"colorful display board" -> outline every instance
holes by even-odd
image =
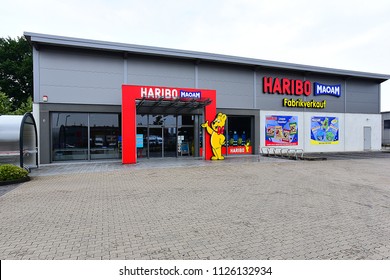
[[[315,145],[328,144],[339,144],[339,120],[337,117],[319,116],[321,117],[315,116],[311,118],[311,144]]]
[[[143,145],[144,139],[143,134],[136,134],[136,146],[137,148],[141,148],[145,147]]]
[[[266,116],[265,135],[265,146],[294,146],[298,145],[298,116],[276,116],[272,115],[270,116]]]

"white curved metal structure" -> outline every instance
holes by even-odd
[[[23,115],[0,115],[0,163],[10,163],[17,164],[25,168],[38,167],[38,145],[36,124],[33,116],[30,112]]]

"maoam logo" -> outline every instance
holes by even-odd
[[[316,82],[314,84],[314,94],[315,96],[320,95],[329,95],[339,97],[341,96],[341,85],[327,85]]]
[[[189,98],[200,99],[201,97],[201,92],[199,91],[190,91],[180,90],[180,97],[183,98]]]

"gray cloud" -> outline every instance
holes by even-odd
[[[196,1],[174,0],[157,1],[153,0],[90,0],[80,1],[38,0],[34,1],[6,0],[0,12],[0,36],[20,36],[26,31],[101,40],[201,51],[224,54],[352,70],[390,74],[390,36],[388,36],[390,27],[390,4],[389,0],[353,1],[332,0],[324,1],[298,0],[246,0],[236,1],[200,0]],[[390,112],[390,81],[382,84],[382,110]]]

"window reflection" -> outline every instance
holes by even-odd
[[[53,160],[88,160],[88,115],[79,113],[52,113],[52,132]]]
[[[176,126],[176,116],[172,115],[149,115],[149,125],[166,126],[166,127],[169,126],[173,127]],[[139,116],[141,115],[137,115],[137,121]]]
[[[119,158],[118,144],[118,140],[120,132],[119,128],[118,119],[118,114],[90,114],[89,118],[90,130],[90,148],[91,160],[96,159],[108,159]]]
[[[182,115],[181,117],[181,121],[180,125],[193,125],[194,123],[194,116],[192,115]]]
[[[119,118],[119,114],[100,114],[72,113],[51,113],[52,144],[52,161],[77,160],[88,160],[90,155],[91,159],[98,159],[119,158],[118,140],[120,135]],[[88,143],[90,149],[88,151]],[[89,144],[88,142],[89,135]]]
[[[137,114],[136,119],[137,126],[146,126],[148,123],[148,115],[141,115]]]
[[[228,116],[228,120],[227,123],[228,127],[228,131],[227,140],[225,146],[228,146],[228,154],[252,154],[253,149],[252,148],[253,143],[252,142],[252,117],[234,116]]]
[[[194,126],[195,118],[201,118],[201,116],[193,115],[143,115],[137,114],[137,134],[142,134],[143,140],[143,148],[137,148],[137,157],[176,157],[184,154],[183,149],[184,145],[186,148],[186,155],[194,155],[195,140],[194,139]],[[142,120],[148,120],[146,125]]]

